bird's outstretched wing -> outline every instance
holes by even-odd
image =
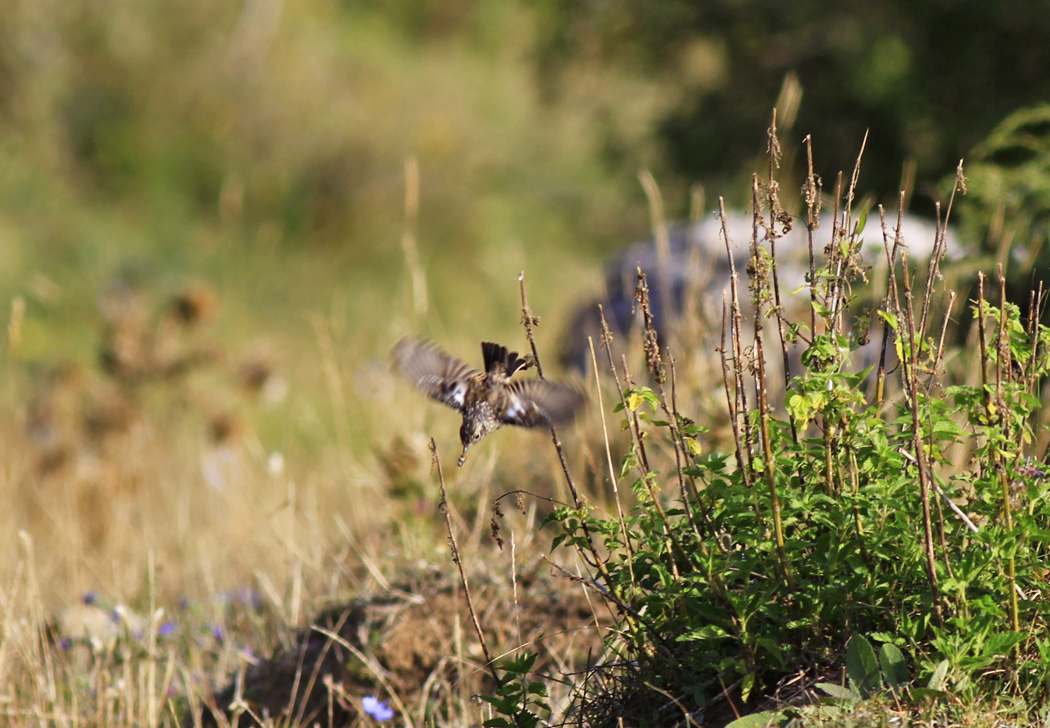
[[[481,374],[463,362],[447,354],[432,342],[411,338],[406,338],[397,343],[393,350],[394,364],[398,372],[418,388],[430,397],[462,412],[467,388],[467,379]]]
[[[513,382],[508,389],[510,401],[502,416],[502,423],[526,427],[536,427],[553,425],[567,422],[573,418],[585,402],[585,396],[577,389],[540,379],[530,379]]]

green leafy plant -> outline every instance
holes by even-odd
[[[545,682],[530,679],[530,674],[537,657],[535,652],[522,652],[515,657],[503,662],[498,666],[503,679],[493,695],[480,695],[482,700],[491,705],[499,716],[484,721],[485,728],[535,728],[542,720],[541,716],[550,715],[550,706],[545,702],[548,692]]]
[[[891,642],[884,642],[877,653],[869,641],[861,635],[854,635],[848,643],[845,657],[846,671],[851,686],[845,687],[831,683],[821,682],[816,685],[835,699],[850,701],[857,701],[867,699],[886,690],[895,698],[900,698],[909,683],[909,676],[906,659],[898,647]]]
[[[826,249],[827,260],[810,274],[811,319],[788,322],[780,303],[770,253],[757,242],[775,240],[782,217],[772,181],[763,187],[768,220],[756,216],[750,290],[757,319],[744,326],[736,284],[731,290],[721,351],[731,435],[728,451],[705,452],[699,443],[708,431],[678,409],[675,382],[664,366],[648,305],[647,281],[639,274],[638,303],[648,326],[643,342],[652,386],[623,386],[618,411],[631,442],[620,462],[619,480],[629,485],[635,504],[606,515],[598,507],[557,507],[546,520],[558,529],[553,547],[576,549],[593,569],[596,587],[622,617],[605,639],[606,659],[595,667],[574,708],[585,722],[603,726],[628,716],[639,725],[704,722],[748,712],[793,674],[814,675],[813,684],[841,702],[888,698],[896,705],[948,695],[1012,690],[1039,706],[1047,700],[1045,582],[1042,565],[1050,548],[1050,494],[1042,467],[1031,455],[1041,415],[1038,391],[1050,367],[1050,332],[1014,305],[991,306],[984,298],[983,281],[973,305],[979,345],[962,369],[946,363],[946,324],[935,324],[936,253],[921,290],[913,270],[896,259],[901,243],[881,214],[885,255],[890,258],[889,293],[879,310],[884,336],[874,343],[850,330],[849,309],[865,270],[858,258],[867,211],[852,219],[848,206]],[[769,358],[791,359],[762,328],[804,343],[800,373],[779,387],[766,373]],[[843,663],[850,684],[845,688],[818,677]],[[608,359],[618,385],[631,377]],[[877,635],[882,643],[877,652],[862,634]]]

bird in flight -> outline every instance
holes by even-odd
[[[550,426],[571,420],[584,403],[584,395],[576,389],[539,378],[510,381],[511,376],[526,363],[516,352],[508,352],[506,347],[490,342],[481,343],[485,370],[479,371],[451,356],[431,342],[407,337],[394,346],[393,353],[395,367],[399,373],[428,396],[453,408],[462,414],[463,418],[460,434],[463,450],[458,462],[459,467],[465,462],[468,448],[489,433],[506,424],[528,427]]]

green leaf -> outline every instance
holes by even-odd
[[[488,703],[494,707],[497,712],[506,715],[512,714],[518,708],[518,701],[513,697],[502,697],[487,695],[479,695],[480,699]]]
[[[876,311],[877,315],[885,322],[889,324],[894,331],[898,330],[898,321],[896,316],[889,312],[880,309]]]
[[[950,667],[948,660],[942,660],[935,669],[933,674],[930,679],[927,686],[930,690],[937,691],[944,691],[946,678]]]
[[[1008,657],[1012,651],[1014,646],[1026,639],[1028,635],[1022,632],[1004,632],[990,635],[983,647],[982,654],[989,657]]]
[[[871,209],[869,201],[862,208],[857,220],[855,229],[858,236],[864,231],[867,221],[869,213]]]
[[[899,694],[900,690],[908,681],[908,672],[906,660],[902,652],[893,643],[883,643],[879,651],[879,660],[883,675],[894,694]]]
[[[497,717],[485,721],[483,725],[486,728],[518,728],[506,719],[501,717]]]
[[[894,634],[886,632],[873,632],[868,635],[874,640],[885,643],[903,644],[902,640]]]
[[[832,683],[818,682],[815,686],[822,690],[830,696],[841,700],[858,701],[860,697],[857,692],[846,687]]]
[[[853,683],[856,690],[864,698],[868,698],[880,689],[882,683],[876,654],[869,641],[861,635],[854,635],[847,646],[846,659],[847,674]]]
[[[742,717],[727,724],[724,728],[765,728],[771,726],[779,726],[784,722],[785,716],[778,711],[764,711]]]
[[[755,672],[749,672],[742,678],[741,685],[741,701],[746,703],[748,700],[755,683]]]

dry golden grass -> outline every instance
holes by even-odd
[[[481,713],[469,697],[484,687],[486,678],[445,542],[427,440],[434,436],[447,463],[458,449],[458,416],[439,410],[392,377],[385,342],[346,357],[346,332],[331,319],[313,318],[311,355],[294,361],[280,341],[242,349],[218,337],[225,302],[196,282],[170,298],[145,290],[126,291],[103,307],[105,315],[92,336],[98,364],[24,363],[19,357],[19,321],[11,323],[6,416],[0,422],[5,448],[0,492],[4,558],[0,559],[2,715],[17,723],[37,716],[67,724],[169,724],[240,672],[288,662],[294,631],[339,605],[382,604],[381,614],[366,609],[350,670],[339,682],[351,721],[364,694],[392,699],[404,721],[472,724]],[[521,517],[506,503],[502,553],[491,534],[489,502],[525,481],[540,493],[559,493],[557,460],[544,434],[506,430],[478,449],[465,468],[448,471],[449,512],[490,644],[499,655],[537,639],[547,668],[572,671],[596,644],[595,618],[578,585],[553,579],[535,555],[547,548],[538,541],[536,502]],[[290,685],[273,678],[275,685],[241,704],[241,711],[296,709]]]

